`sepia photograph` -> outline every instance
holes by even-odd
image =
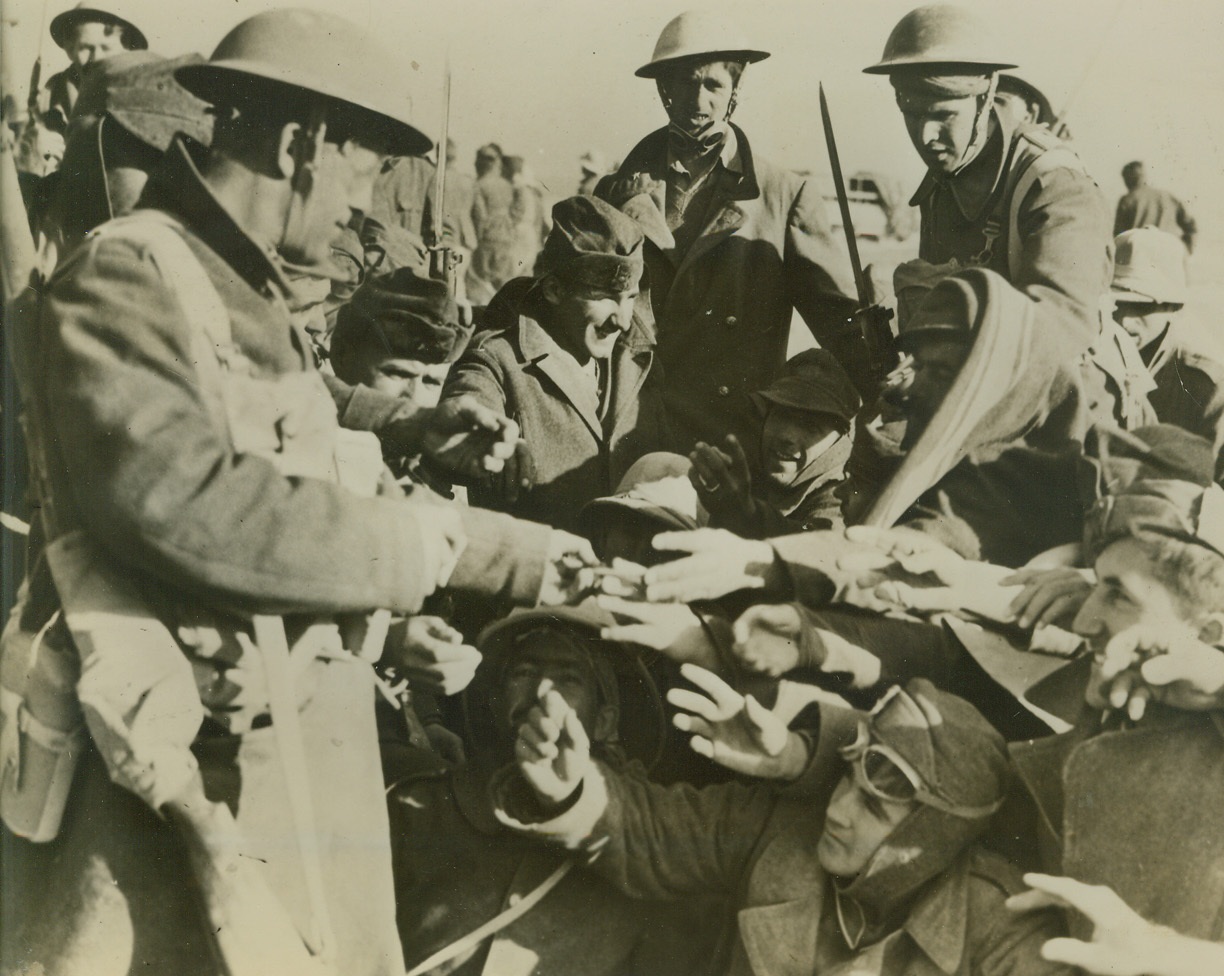
[[[0,0],[0,976],[1222,976],[1224,965],[1224,9],[1218,0],[861,0],[453,0]]]

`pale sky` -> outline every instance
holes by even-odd
[[[457,0],[442,4],[403,0],[307,0],[299,5],[324,7],[376,28],[382,40],[403,56],[404,74],[386,82],[411,86],[423,131],[438,133],[443,52],[449,44],[453,78],[451,132],[467,161],[479,144],[491,140],[528,159],[552,193],[572,193],[578,178],[577,158],[591,147],[616,160],[664,119],[652,83],[633,77],[633,70],[649,58],[658,31],[687,4],[637,0]],[[1067,116],[1082,156],[1111,201],[1122,192],[1118,169],[1132,157],[1146,160],[1152,181],[1174,191],[1197,211],[1205,240],[1224,242],[1224,7],[1218,0],[966,0],[996,22],[1002,54],[1019,63],[1060,109],[1071,99]],[[824,0],[743,0],[721,5],[742,19],[748,39],[774,56],[748,70],[737,119],[758,151],[789,167],[828,172],[815,92],[822,79],[829,95],[845,170],[880,169],[915,187],[921,173],[885,79],[861,74],[861,68],[877,59],[892,25],[914,4],[909,0],[860,0],[835,4]],[[227,30],[246,16],[278,5],[270,0],[125,0],[114,8],[142,26],[154,50],[169,56],[194,50],[207,55]],[[39,0],[0,0],[6,30],[4,69],[13,86],[24,89],[44,15]],[[65,62],[43,28],[44,79]],[[69,4],[48,0],[48,18]]]

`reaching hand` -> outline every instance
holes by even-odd
[[[1108,643],[1099,661],[1090,700],[1099,705],[1126,711],[1131,720],[1138,721],[1144,714],[1149,700],[1188,711],[1204,711],[1220,708],[1224,701],[1224,651],[1200,641],[1191,633],[1135,626],[1116,634]]]
[[[473,397],[467,395],[444,400],[425,417],[421,448],[423,452],[449,473],[468,478],[479,478],[490,472],[500,472],[518,450],[519,430],[516,423],[485,406]]]
[[[1023,590],[1012,601],[1010,608],[1021,628],[1041,626],[1060,626],[1067,629],[1093,588],[1092,573],[1068,567],[1050,569],[1023,569],[1001,580],[1000,585],[1008,586],[1023,585]]]
[[[739,661],[750,671],[776,678],[780,678],[800,665],[799,642],[803,625],[798,608],[791,604],[770,605],[762,604],[747,609],[736,621],[733,627],[734,652]]]
[[[755,505],[751,492],[751,475],[744,451],[734,435],[728,435],[724,442],[724,450],[699,441],[689,456],[692,464],[689,477],[704,508],[723,523],[735,527],[751,521]]]
[[[463,635],[441,618],[423,615],[410,617],[406,623],[404,644],[397,660],[391,661],[414,686],[445,695],[453,695],[463,690],[471,681],[482,658],[481,654],[473,647],[464,643]]]
[[[673,724],[682,731],[694,733],[690,743],[695,751],[736,772],[762,778],[793,779],[798,777],[807,764],[807,748],[802,739],[788,730],[784,723],[750,696],[742,696],[714,674],[693,664],[684,664],[681,669],[682,675],[704,691],[704,695],[680,688],[671,689],[667,696],[668,702],[683,711],[673,716]]]
[[[525,721],[520,727],[515,745],[515,757],[522,775],[546,807],[561,806],[578,788],[591,768],[589,739],[575,711],[555,689],[549,679],[544,679],[538,690],[538,703],[530,710]]]
[[[746,540],[726,530],[702,528],[690,531],[661,533],[653,538],[654,549],[687,553],[684,557],[649,569],[645,577],[647,598],[652,602],[689,602],[714,599],[745,589],[759,589],[776,582],[775,553],[767,542]]]
[[[630,622],[604,628],[600,636],[606,640],[636,644],[658,651],[677,663],[695,663],[707,668],[717,668],[719,663],[716,649],[703,627],[700,618],[685,604],[653,604],[603,594],[596,600],[600,607],[618,617],[627,618]]]
[[[541,590],[538,600],[539,605],[554,606],[575,603],[590,590],[592,575],[582,571],[598,566],[599,562],[588,540],[561,530],[553,530],[551,534]]]
[[[1083,914],[1094,927],[1090,942],[1064,937],[1048,940],[1041,949],[1043,958],[1077,967],[1100,976],[1201,976],[1222,971],[1224,964],[1224,946],[1192,939],[1146,921],[1132,909],[1109,887],[1085,884],[1070,878],[1031,873],[1023,878],[1033,889],[1007,899],[1007,909],[1018,912],[1053,907],[1071,909]]]

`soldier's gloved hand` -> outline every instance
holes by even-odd
[[[669,703],[682,710],[673,717],[673,724],[682,731],[692,733],[691,746],[695,751],[736,772],[761,778],[796,779],[808,763],[808,748],[802,737],[790,732],[782,721],[750,695],[742,696],[712,672],[692,664],[681,666],[682,675],[702,690],[705,695],[676,687],[667,693]]]
[[[471,681],[483,656],[476,648],[464,643],[463,635],[444,620],[436,616],[420,615],[407,619],[403,645],[390,661],[410,682],[414,688],[449,696],[462,691]]]
[[[531,709],[519,729],[515,745],[515,755],[519,770],[546,810],[562,806],[577,790],[592,767],[589,739],[575,711],[555,689],[550,679],[543,679],[537,693],[538,703]]]
[[[501,471],[518,450],[519,428],[515,422],[482,404],[473,397],[465,395],[444,400],[424,416],[421,450],[443,469],[456,476],[473,479]]]
[[[549,547],[544,569],[544,577],[537,603],[541,605],[555,606],[577,602],[589,591],[592,575],[582,570],[597,567],[599,563],[589,540],[564,531],[554,529],[550,535]]]
[[[689,531],[659,533],[651,542],[656,550],[687,553],[682,558],[650,568],[645,575],[647,599],[652,602],[689,602],[714,599],[745,589],[763,589],[777,583],[781,572],[776,563],[776,555],[768,542],[746,540],[729,531],[719,529],[701,528]]]

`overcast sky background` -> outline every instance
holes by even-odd
[[[400,0],[307,1],[298,5],[325,7],[372,27],[403,58],[404,74],[386,84],[410,86],[424,131],[438,133],[443,53],[449,46],[452,74],[451,130],[467,167],[477,145],[492,140],[527,159],[553,194],[568,195],[578,182],[577,158],[590,147],[615,160],[664,119],[652,83],[632,76],[649,57],[660,28],[687,4],[642,0],[455,0],[442,4]],[[1013,3],[966,0],[996,22],[1001,55],[1017,62],[1059,109],[1066,105],[1077,148],[1112,202],[1123,190],[1117,170],[1131,158],[1145,159],[1153,182],[1173,190],[1194,208],[1207,243],[1224,240],[1224,4],[1216,0],[1029,0]],[[787,166],[828,173],[815,90],[822,79],[830,99],[845,170],[876,169],[898,176],[909,188],[922,176],[885,79],[861,74],[861,68],[877,59],[892,25],[914,4],[909,0],[861,0],[839,3],[805,0],[745,0],[721,5],[740,16],[748,42],[774,52],[772,58],[748,70],[737,118],[758,151]],[[247,16],[281,4],[265,0],[125,0],[113,8],[139,24],[160,54],[209,53],[226,31]],[[9,85],[22,91],[41,42],[45,78],[65,61],[48,36],[39,0],[0,0],[6,34],[4,68]],[[46,20],[69,4],[49,0]]]

